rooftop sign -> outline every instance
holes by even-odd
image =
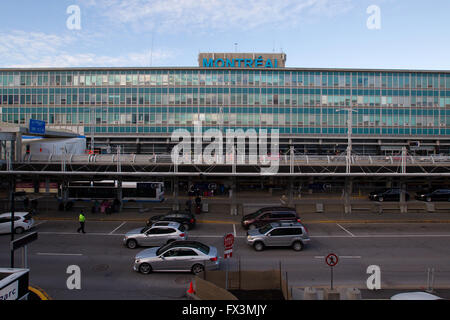
[[[281,54],[271,53],[199,53],[199,66],[205,68],[279,68],[285,66],[286,54],[282,53]]]
[[[278,60],[276,59],[272,60],[268,59],[264,61],[261,56],[256,59],[241,59],[243,58],[237,59],[223,59],[221,58],[213,60],[212,58],[208,59],[203,57],[203,67],[217,67],[236,68],[234,67],[243,68],[278,68]]]

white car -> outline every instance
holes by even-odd
[[[14,230],[16,234],[20,234],[27,230],[31,229],[34,224],[34,220],[29,212],[14,212]],[[0,234],[11,233],[11,213],[0,214]]]
[[[425,292],[406,292],[408,293],[404,293],[396,294],[389,299],[394,300],[441,300],[443,299],[439,297]]]

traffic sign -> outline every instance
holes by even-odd
[[[325,260],[328,266],[329,265],[330,267],[334,267],[338,263],[338,259],[337,255],[333,254],[329,254],[326,258]]]
[[[225,248],[232,248],[232,247],[234,243],[234,235],[230,233],[226,235],[225,234],[224,240],[224,244]]]
[[[30,119],[29,124],[29,133],[40,134],[45,134],[45,125],[46,125],[45,121]]]
[[[231,234],[226,234],[224,237],[224,259],[231,257],[232,257],[232,253],[234,241],[234,235],[230,233]]]

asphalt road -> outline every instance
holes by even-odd
[[[334,270],[334,285],[365,288],[368,275],[365,271],[369,265],[378,265],[381,270],[381,289],[418,289],[427,287],[427,268],[434,268],[435,288],[450,288],[450,224],[424,223],[316,223],[308,225],[311,242],[302,252],[296,252],[289,248],[268,249],[258,253],[245,243],[246,232],[239,225],[214,223],[199,223],[196,229],[189,231],[189,238],[215,246],[223,254],[223,237],[225,233],[233,233],[237,237],[229,266],[230,270],[237,270],[239,263],[242,270],[257,270],[280,269],[288,275],[289,285],[294,287],[315,286],[328,286],[330,282],[330,270],[323,258],[330,253],[335,253],[341,258]],[[86,234],[77,234],[78,223],[74,221],[37,221],[35,230],[39,232],[39,239],[28,247],[28,262],[30,269],[30,284],[41,287],[54,299],[102,299],[113,300],[142,299],[184,299],[193,275],[182,273],[158,273],[142,275],[132,270],[133,258],[141,249],[130,250],[122,245],[122,238],[124,233],[143,224],[139,222],[102,221],[86,223]],[[81,290],[69,290],[65,284],[69,276],[66,272],[69,265],[78,265],[81,270]],[[10,235],[0,235],[0,266],[8,267],[10,262],[9,247]],[[21,266],[21,250],[16,253],[16,268]]]

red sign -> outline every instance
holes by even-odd
[[[332,267],[336,265],[337,265],[338,261],[338,259],[337,255],[333,254],[329,254],[326,258],[325,260],[328,265]]]
[[[228,234],[224,236],[224,259],[231,257],[232,257],[232,249],[234,242],[234,238],[233,234]]]
[[[226,249],[228,248],[232,248],[232,247],[234,243],[234,238],[233,234],[230,233],[230,234],[225,235],[224,240],[224,245]]]

